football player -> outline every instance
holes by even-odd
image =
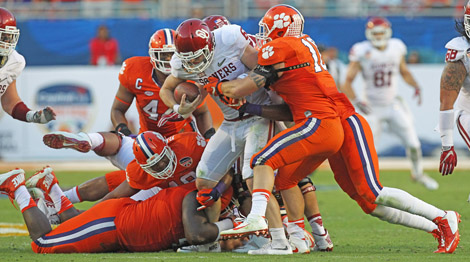
[[[212,32],[205,23],[198,19],[188,19],[180,24],[176,31],[175,41],[176,51],[171,61],[172,73],[167,78],[160,91],[160,95],[165,104],[181,115],[190,114],[202,100],[203,96],[207,94],[202,88],[200,96],[191,103],[185,103],[184,94],[181,104],[177,104],[174,98],[173,90],[181,81],[192,80],[201,86],[209,82],[208,77],[214,77],[221,80],[231,80],[241,76],[256,65],[256,49],[252,47],[248,36],[239,25],[226,25]],[[252,155],[263,147],[269,138],[273,123],[258,116],[248,115],[240,118],[238,111],[229,106],[237,106],[240,101],[229,101],[215,94],[214,99],[224,114],[224,120],[208,144],[198,165],[196,173],[197,178],[196,184],[200,194],[208,194],[239,156],[243,155],[243,163],[242,174],[250,188],[253,172],[249,165],[249,161]],[[293,253],[285,235],[279,213],[279,205],[274,201],[270,201],[267,216],[270,220],[270,231],[273,241],[277,245],[286,253]],[[261,89],[246,98],[247,101],[260,104],[269,104],[270,100],[265,90]],[[211,213],[210,220],[214,221],[219,217],[220,205],[219,201],[209,208]]]
[[[458,32],[461,36],[454,38],[445,45],[448,50],[445,58],[446,64],[441,77],[440,84],[440,100],[439,129],[441,137],[442,148],[440,160],[439,171],[442,175],[452,174],[454,169],[457,165],[457,155],[454,149],[453,133],[455,117],[457,118],[456,124],[460,134],[470,150],[470,76],[468,72],[470,69],[470,60],[467,52],[470,47],[470,0],[464,7],[465,11],[463,21],[456,21],[456,27]],[[454,106],[456,107],[455,113]]]
[[[41,110],[34,111],[28,108],[21,99],[18,94],[16,86],[16,80],[23,70],[25,66],[25,58],[15,50],[19,37],[20,31],[16,26],[16,19],[12,13],[8,10],[6,8],[0,7],[0,97],[3,110],[15,119],[22,121],[44,124],[56,119],[56,114],[52,108],[48,106]]]
[[[335,174],[335,178],[340,186],[351,198],[355,199],[365,212],[386,221],[424,230],[433,234],[439,240],[438,253],[452,253],[459,241],[458,224],[460,215],[454,211],[443,211],[420,200],[399,189],[384,187],[380,184],[378,173],[378,162],[371,131],[363,117],[357,114],[347,98],[342,94],[336,93],[328,96],[334,101],[338,113],[341,118],[341,123],[344,133],[344,143],[342,143],[340,151],[329,156],[329,162]],[[253,71],[246,79],[214,84],[213,88],[217,88],[221,93],[235,97],[240,97],[244,92],[263,87],[267,81],[272,86],[282,79],[288,71],[281,75],[275,71],[276,66]],[[245,104],[240,111],[256,114],[276,120],[284,120],[295,119],[295,115],[290,112],[289,108],[285,108]],[[247,221],[239,227],[221,234],[227,236],[245,234],[241,231],[258,231],[260,227],[246,230],[247,227],[254,226],[248,223],[260,223],[247,218]],[[259,58],[260,63],[265,63],[265,59],[271,59],[277,50],[274,40],[263,47],[272,54]],[[272,7],[267,13],[262,22],[267,18],[277,16]],[[315,73],[324,72],[322,67]],[[267,26],[266,31],[270,32],[271,27]],[[293,15],[283,10],[284,14]],[[299,37],[297,41],[301,41],[303,37]],[[291,68],[294,74],[296,69]],[[322,58],[318,56],[319,62]],[[269,48],[272,44],[273,48]]]
[[[39,187],[51,197],[64,222],[53,230],[46,217],[38,208],[25,186],[24,170],[16,169],[0,176],[0,190],[16,201],[19,205],[32,240],[32,250],[37,253],[89,253],[122,251],[141,252],[161,251],[182,245],[212,243],[218,239],[218,232],[233,227],[232,219],[226,219],[219,222],[211,223],[207,220],[206,213],[197,211],[199,205],[196,200],[195,183],[191,183],[169,189],[163,189],[156,195],[145,201],[135,201],[129,198],[115,199],[100,203],[88,210],[78,215],[77,211],[64,195],[51,168],[47,167],[34,175],[25,183],[29,187]]]
[[[423,185],[428,189],[435,191],[438,187],[438,183],[423,172],[421,145],[413,125],[413,120],[407,106],[397,93],[398,75],[402,76],[406,83],[414,88],[414,94],[420,106],[421,102],[421,89],[410,72],[405,62],[406,46],[400,39],[391,38],[392,33],[391,24],[385,17],[372,17],[367,21],[365,32],[367,40],[353,45],[349,55],[350,62],[348,66],[345,81],[341,89],[366,118],[370,124],[377,144],[382,127],[386,123],[389,130],[399,138],[406,149],[412,164],[411,176],[413,180]],[[352,83],[359,72],[362,72],[365,84],[366,102],[357,97],[352,87]]]

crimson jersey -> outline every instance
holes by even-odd
[[[157,124],[160,119],[161,115],[165,113],[169,108],[161,101],[159,94],[161,87],[163,83],[159,83],[154,73],[154,69],[152,65],[149,57],[131,57],[123,62],[119,75],[120,84],[126,88],[135,95],[136,101],[136,106],[139,114],[140,128],[139,133],[146,131],[155,131],[161,133],[164,137],[168,137],[181,131],[191,120],[191,118],[181,121],[172,122],[168,121],[161,127],[157,127]]]
[[[176,156],[177,165],[173,176],[167,179],[158,179],[145,172],[137,162],[135,159],[127,166],[126,173],[127,181],[132,188],[144,190],[157,186],[163,188],[174,187],[194,181],[196,178],[195,171],[207,143],[205,139],[200,134],[193,132],[187,132],[183,133],[177,134],[167,139],[169,147],[172,149]]]
[[[327,70],[325,65],[322,60],[314,41],[307,34],[300,37],[281,37],[269,42],[263,46],[258,54],[258,63],[261,65],[273,65],[279,63],[284,62],[286,67],[307,63],[311,65],[297,69],[284,72],[281,78],[270,87],[279,94],[289,106],[292,112],[295,122],[298,123],[312,116],[319,119],[332,118],[336,117],[337,115],[334,103],[330,98],[330,96],[338,93],[334,80]]]

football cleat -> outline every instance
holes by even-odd
[[[313,251],[315,246],[315,242],[314,238],[310,232],[305,229],[304,230],[304,236],[307,242],[307,244],[310,250]]]
[[[248,240],[244,243],[244,245],[232,250],[232,252],[239,253],[246,253],[251,250],[256,250],[261,248],[265,245],[268,244],[270,240],[268,238],[261,236],[250,235]]]
[[[431,232],[430,232],[433,236],[438,242],[438,246],[437,250],[434,251],[434,253],[445,253],[445,239],[443,236],[442,232],[437,229],[435,229]]]
[[[45,168],[37,172],[26,181],[26,185],[29,189],[30,188],[36,187],[42,190],[47,194],[49,194],[51,189],[54,184],[58,184],[58,181],[51,167],[50,166],[46,166]]]
[[[77,151],[85,153],[90,151],[91,147],[91,143],[90,139],[86,133],[81,132],[77,134],[67,132],[57,131],[56,132],[52,132],[48,134],[44,135],[43,140],[44,144],[49,147],[54,149],[69,148],[77,150]]]
[[[25,181],[24,170],[22,169],[15,169],[0,175],[0,191],[5,194],[8,195],[11,200],[15,198],[14,194],[15,192],[20,186],[25,185]]]
[[[233,229],[227,230],[220,232],[220,238],[223,240],[233,238],[240,238],[245,236],[254,234],[258,236],[260,235],[264,235],[268,234],[268,226],[266,220],[263,216],[257,215],[252,215],[250,214],[244,221]]]
[[[432,221],[437,224],[440,232],[442,232],[442,237],[444,240],[444,249],[445,253],[453,253],[455,250],[460,240],[459,230],[458,229],[458,225],[461,221],[460,214],[454,211],[446,211],[446,214],[442,217],[437,217]]]
[[[305,237],[305,236],[301,238],[291,235],[289,239],[289,243],[291,244],[293,254],[294,253],[305,254],[309,254],[310,252],[309,244]]]
[[[424,186],[426,189],[431,190],[436,190],[440,187],[439,186],[438,182],[426,174],[421,174],[423,175],[412,177],[412,180]]]
[[[41,189],[35,187],[33,188],[29,188],[28,190],[31,196],[36,203],[37,206],[41,212],[45,214],[48,219],[50,224],[53,225],[57,225],[61,223],[60,219],[53,202],[52,199],[50,199],[49,195],[45,194],[44,193]]]
[[[333,250],[333,244],[330,238],[328,231],[325,229],[326,234],[320,235],[312,234],[315,242],[314,251],[319,251],[328,252]]]
[[[213,242],[201,245],[193,245],[182,247],[177,249],[177,252],[183,253],[202,252],[212,252],[219,253],[221,252],[221,248],[220,245],[217,240],[216,242]]]
[[[248,254],[253,255],[288,255],[293,254],[292,247],[288,244],[278,247],[274,247],[272,243],[273,242],[270,242],[266,244],[261,248],[256,250],[252,250],[248,251]]]

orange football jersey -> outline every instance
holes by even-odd
[[[185,132],[169,137],[167,140],[170,147],[174,152],[176,156],[177,165],[173,176],[167,179],[158,179],[146,173],[136,161],[135,159],[127,166],[126,171],[127,180],[130,186],[136,189],[148,189],[157,186],[164,188],[172,187],[181,185],[195,181],[196,177],[195,171],[207,143],[203,137],[197,133],[193,132]]]
[[[328,73],[314,42],[307,34],[300,37],[281,37],[269,42],[263,46],[258,54],[258,63],[261,65],[272,65],[283,62],[285,63],[285,67],[293,66],[305,63],[311,64],[305,67],[284,72],[280,79],[270,87],[280,95],[289,106],[292,112],[295,122],[298,123],[312,116],[319,119],[332,118],[337,116],[336,109],[334,103],[328,96],[338,93],[334,80],[330,74]]]
[[[172,122],[168,121],[162,127],[157,127],[157,124],[161,117],[169,108],[160,100],[159,92],[163,83],[159,83],[155,74],[149,57],[132,57],[124,61],[119,74],[119,80],[122,85],[135,95],[136,101],[136,105],[139,115],[140,128],[139,133],[146,131],[155,131],[161,133],[164,137],[168,137],[181,131],[191,120],[191,118],[180,121]]]

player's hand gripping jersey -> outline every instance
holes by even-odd
[[[145,172],[138,163],[134,159],[126,168],[127,181],[132,188],[145,190],[157,186],[163,188],[165,188],[177,186],[192,182],[196,179],[195,171],[207,143],[203,137],[197,133],[193,132],[184,132],[186,133],[177,134],[167,139],[169,147],[172,149],[176,156],[176,164],[177,166],[173,175],[167,179],[158,179]]]
[[[407,51],[405,44],[400,40],[392,37],[388,42],[385,50],[380,50],[374,47],[370,41],[365,41],[354,44],[350,51],[349,58],[350,62],[359,62],[362,69],[361,71],[365,82],[365,91],[368,103],[375,105],[389,105],[393,103],[397,93],[400,63],[402,58],[406,55]]]
[[[302,64],[309,62],[310,66],[284,72],[281,78],[270,87],[278,93],[289,106],[292,112],[295,122],[297,123],[310,117],[314,117],[319,119],[332,118],[337,117],[334,104],[328,96],[338,93],[334,80],[327,71],[325,66],[318,51],[314,41],[307,35],[303,35],[300,39],[296,37],[284,37],[278,38],[264,45],[258,54],[258,61],[260,65],[273,65],[279,63],[284,62],[286,67]]]
[[[132,57],[123,62],[119,75],[119,82],[136,96],[136,106],[139,114],[140,128],[139,133],[146,131],[156,131],[160,133],[165,137],[168,137],[181,131],[185,126],[191,122],[191,118],[186,119],[181,121],[167,122],[161,127],[157,127],[157,124],[163,114],[169,109],[161,100],[159,94],[160,88],[163,83],[159,83],[149,57]]]
[[[16,52],[14,49],[8,57],[8,60],[4,66],[0,68],[0,97],[4,94],[11,83],[15,80],[16,80],[23,70],[25,66],[25,60],[23,56]]]
[[[208,77],[212,76],[222,80],[232,80],[245,73],[250,70],[242,63],[241,59],[247,46],[250,45],[250,38],[240,26],[236,25],[227,25],[213,31],[215,39],[214,57],[212,62],[208,68],[203,72],[198,74],[188,73],[182,66],[181,60],[175,55],[171,58],[172,76],[182,79],[187,79],[192,80],[201,85],[209,84]],[[265,90],[260,90],[246,97],[248,102],[256,104],[268,104],[270,100]],[[222,111],[225,119],[237,119],[239,115],[238,111],[229,107],[220,101],[218,97],[214,97],[214,101],[218,104]]]

